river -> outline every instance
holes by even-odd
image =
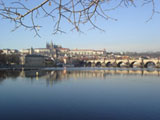
[[[160,71],[156,69],[131,69],[113,68],[109,69],[97,68],[69,68],[63,69],[61,68],[51,69],[47,69],[39,70],[34,70],[22,71],[0,70],[0,120],[160,120]]]

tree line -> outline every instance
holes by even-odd
[[[20,55],[18,54],[2,54],[2,52],[0,52],[0,63],[1,67],[3,65],[15,65],[13,64],[19,65],[20,63]]]

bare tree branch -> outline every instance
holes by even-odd
[[[115,10],[120,7],[123,6],[127,7],[132,6],[136,7],[135,0],[121,0],[117,1],[113,0],[39,0],[36,5],[31,8],[31,5],[29,8],[29,2],[33,2],[28,0],[26,1],[21,0],[8,3],[6,1],[2,0],[0,2],[0,18],[10,20],[15,23],[15,28],[11,31],[14,31],[19,28],[22,27],[29,29],[34,31],[36,36],[40,36],[39,31],[42,26],[38,24],[37,20],[38,22],[40,16],[51,18],[53,22],[53,34],[61,33],[65,33],[65,31],[61,25],[62,25],[62,21],[65,22],[69,23],[73,27],[71,30],[81,31],[81,25],[86,24],[90,24],[93,28],[98,29],[102,31],[104,31],[103,29],[96,25],[95,19],[98,17],[101,17],[106,20],[116,20],[114,21],[118,20],[108,15],[109,10],[110,11]],[[156,5],[155,0],[141,0],[143,1],[142,6],[149,4],[152,6],[152,14],[148,20],[146,21],[150,21],[153,17],[155,13],[160,13],[156,8],[155,3]],[[114,2],[114,4],[110,5],[111,2]],[[27,20],[28,22],[25,21]]]

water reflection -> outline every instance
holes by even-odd
[[[109,69],[105,70],[99,69],[90,70],[86,69],[77,69],[75,70],[71,69],[67,70],[65,69],[63,70],[32,70],[24,71],[6,70],[0,71],[0,82],[1,84],[4,80],[9,78],[16,79],[17,77],[26,78],[30,79],[31,81],[38,80],[46,80],[46,84],[48,85],[52,85],[63,80],[74,79],[80,79],[85,78],[89,79],[96,78],[105,79],[109,76],[136,76],[134,75],[143,76],[158,76],[160,75],[159,70],[149,69],[146,70],[142,69]]]
[[[4,80],[8,78],[14,78],[12,79],[19,77],[21,72],[23,71],[16,71],[4,70],[2,71],[1,69],[0,74],[0,83]]]
[[[0,71],[0,92],[1,96],[0,101],[0,118],[3,120],[149,120],[160,120],[160,93],[159,95],[160,87],[159,70],[147,69],[149,70],[133,69],[91,69],[76,69],[72,69],[56,70],[43,70],[21,71]]]

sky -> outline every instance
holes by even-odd
[[[26,30],[23,27],[13,32],[10,31],[14,28],[14,24],[9,21],[4,20],[0,18],[0,49],[8,48],[13,49],[24,49],[33,47],[34,48],[44,48],[47,42],[52,42],[56,44],[60,45],[65,48],[77,49],[75,48],[82,49],[105,49],[110,52],[125,52],[130,51],[135,52],[156,51],[160,51],[160,14],[155,14],[150,22],[146,22],[152,13],[152,8],[148,5],[141,7],[142,6],[132,7],[122,7],[108,13],[112,17],[118,19],[118,21],[110,20],[102,20],[101,18],[97,19],[96,24],[105,30],[104,32],[97,30],[89,30],[89,26],[85,25],[81,27],[84,33],[80,33],[76,31],[72,31],[68,30],[65,34],[60,34],[52,35],[52,29],[51,25],[54,24],[45,17],[42,22],[43,28],[39,32],[42,37],[34,37],[34,31]],[[63,22],[62,25],[65,29],[69,27],[68,23]]]

